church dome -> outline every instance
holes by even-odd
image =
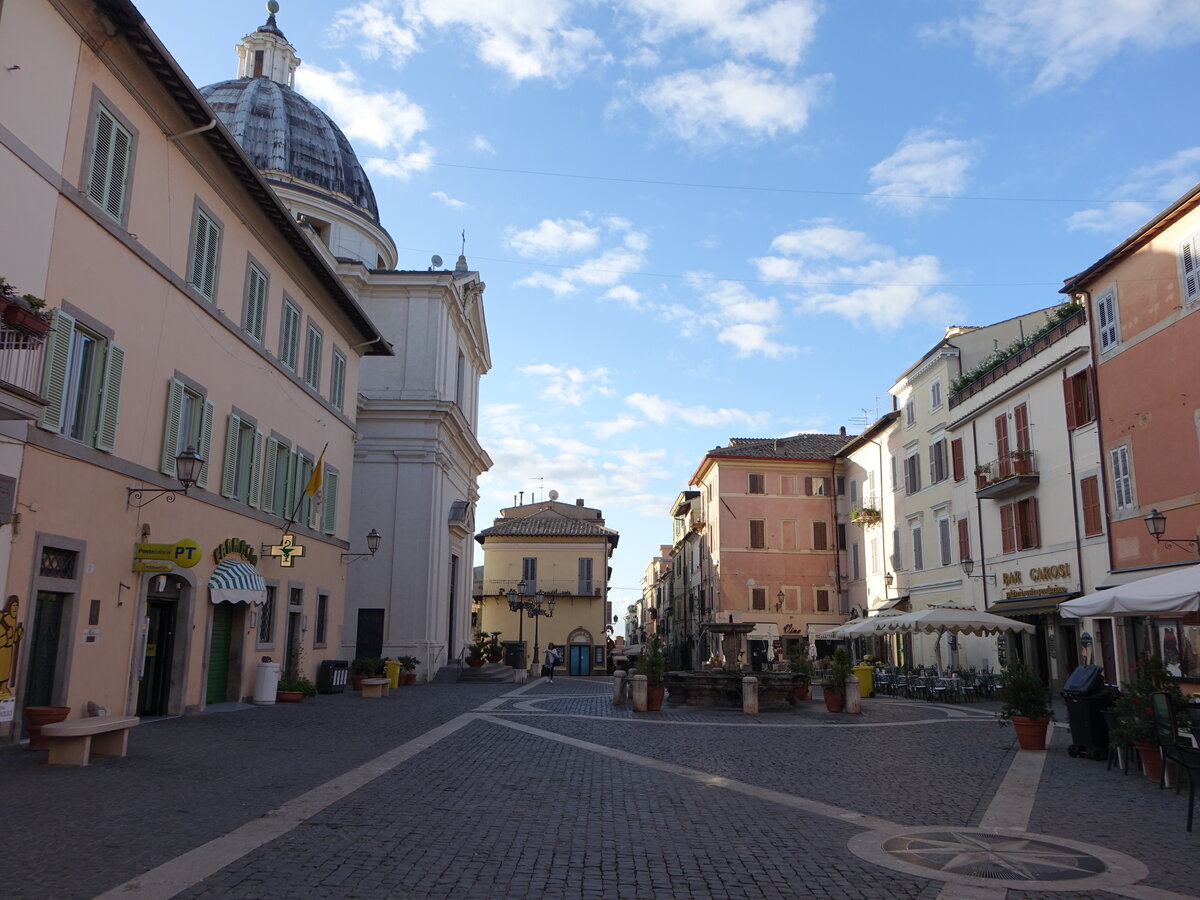
[[[241,77],[200,88],[202,94],[251,160],[269,181],[277,181],[295,189],[311,186],[332,194],[337,201],[351,204],[379,224],[378,208],[372,187],[349,141],[330,117],[287,84],[282,84],[268,77]]]

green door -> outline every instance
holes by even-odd
[[[206,704],[223,703],[227,701],[231,638],[233,617],[233,606],[228,603],[221,603],[213,606],[212,626],[206,698]]]
[[[25,706],[45,706],[54,704],[55,674],[57,670],[63,616],[67,594],[38,591],[31,638],[28,673],[26,683]]]

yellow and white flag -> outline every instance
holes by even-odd
[[[316,523],[320,521],[323,494],[322,490],[323,482],[323,461],[325,449],[324,448],[315,464],[311,475],[304,489],[304,494],[313,500],[313,518]]]

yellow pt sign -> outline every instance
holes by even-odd
[[[135,545],[135,560],[155,560],[173,563],[182,568],[190,568],[196,565],[200,559],[200,549],[197,541],[185,539],[173,544],[160,544],[140,543]]]

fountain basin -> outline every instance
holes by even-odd
[[[665,682],[668,693],[668,703],[673,706],[682,705],[741,709],[743,705],[742,690],[742,677],[752,676],[758,679],[759,709],[784,709],[796,706],[795,689],[806,682],[804,676],[795,673],[759,672],[733,672],[722,669],[705,671],[675,671],[666,673]]]

